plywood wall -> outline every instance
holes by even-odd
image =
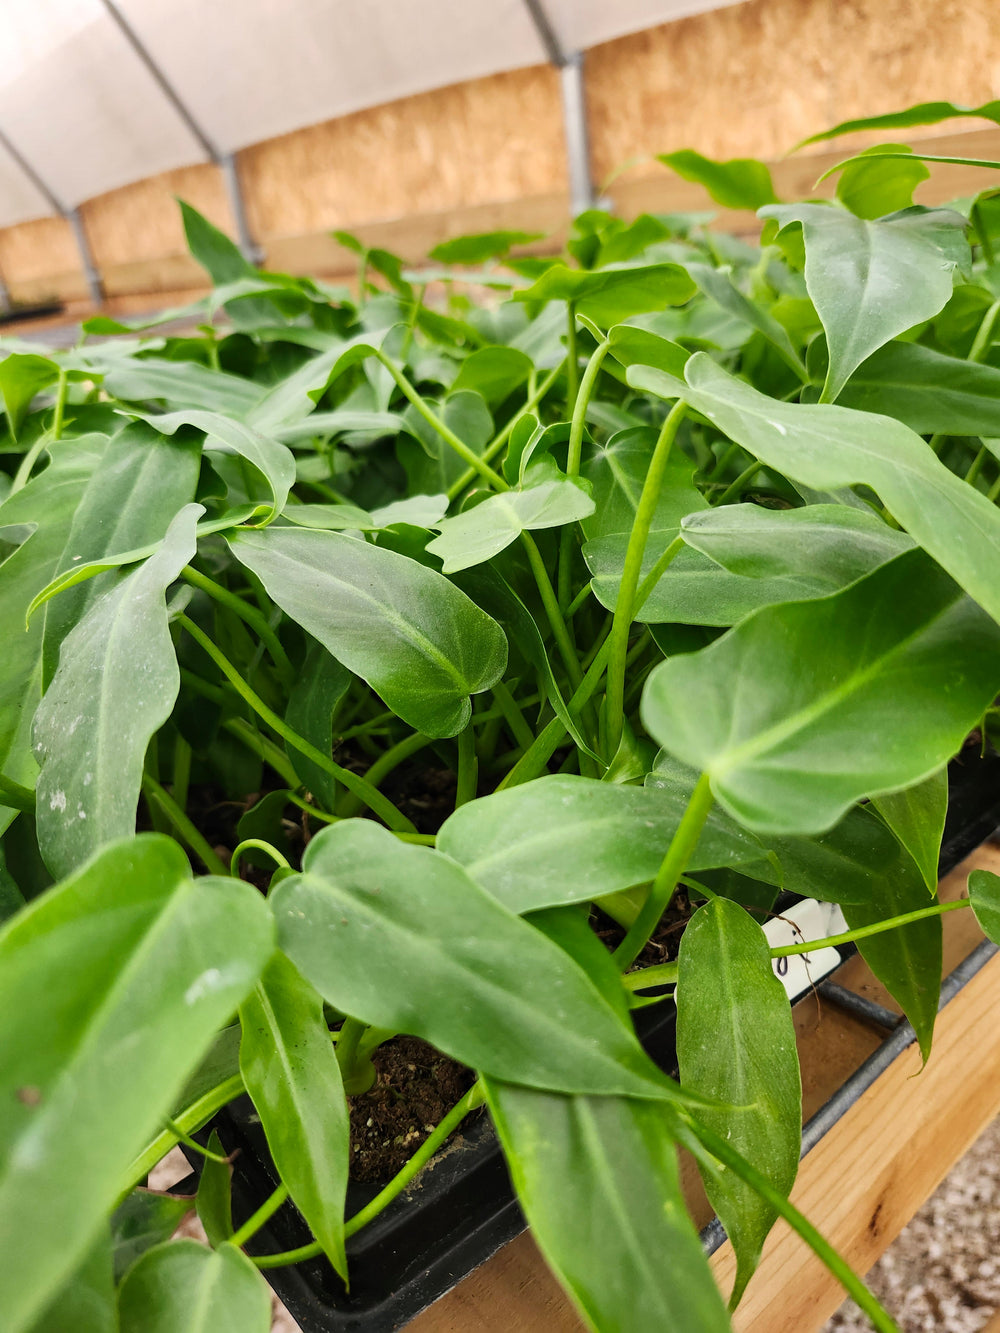
[[[972,104],[1000,95],[1000,7],[997,0],[750,0],[601,45],[586,54],[585,74],[595,184],[617,173],[609,194],[622,211],[701,207],[705,197],[652,161],[655,153],[689,145],[716,157],[757,156],[772,161],[788,195],[808,189],[828,146],[818,146],[816,163],[782,158],[797,140],[844,119],[899,109],[915,101],[941,98]],[[568,199],[558,74],[544,66],[466,82],[380,106],[255,145],[238,155],[250,225],[270,267],[335,275],[349,271],[354,261],[328,234],[342,227],[417,259],[441,238],[505,225],[557,233],[565,227]],[[87,202],[81,213],[106,291],[121,298],[191,288],[204,280],[185,252],[174,195],[181,194],[230,232],[232,220],[221,175],[213,166],[198,166],[152,178]],[[81,297],[86,288],[69,228],[60,220],[46,220],[0,231],[0,273],[16,298]],[[996,155],[996,132],[975,121],[913,130],[908,140],[946,135],[953,150]],[[945,174],[922,193],[928,203],[985,184]]]

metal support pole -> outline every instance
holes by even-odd
[[[593,207],[595,203],[595,194],[591,178],[588,128],[582,53],[576,52],[568,58],[560,68],[560,75],[571,206],[574,215]]]
[[[584,57],[582,52],[565,52],[541,0],[523,0],[549,60],[559,70],[560,76],[571,210],[574,215],[595,206],[596,200],[590,172],[589,141],[584,74]]]
[[[260,247],[256,244],[249,226],[235,154],[227,154],[219,160],[237,230],[239,248],[248,262],[256,265],[261,262],[262,254]]]
[[[72,228],[91,298],[96,306],[102,305],[104,298],[104,290],[99,272],[94,262],[90,246],[79,209],[75,208],[63,214]]]
[[[237,229],[239,247],[248,262],[258,263],[259,250],[250,233],[241,185],[233,154],[223,154],[204,131],[119,7],[116,0],[102,0],[105,9],[205,154],[222,172]]]

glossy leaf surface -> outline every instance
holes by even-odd
[[[916,343],[893,341],[865,360],[846,383],[837,400],[842,405],[895,418],[921,434],[944,433],[952,435],[1000,435],[1000,369],[951,356]]]
[[[760,215],[776,219],[782,228],[794,222],[802,223],[806,253],[806,285],[826,332],[830,358],[823,398],[834,401],[856,367],[882,345],[909,328],[938,313],[952,294],[954,270],[969,263],[969,249],[963,233],[965,221],[957,212],[915,209],[876,221],[856,217],[845,210],[818,204],[769,205]]]
[[[570,775],[545,777],[483,798],[460,808],[445,821],[438,836],[437,848],[464,866],[474,880],[513,911],[522,912],[564,903],[581,902],[649,881],[654,877],[685,810],[689,794],[683,791],[639,788]],[[689,867],[693,870],[760,861],[767,853],[758,841],[718,811],[711,814]]]
[[[740,1152],[786,1196],[796,1177],[801,1139],[801,1090],[794,1024],[785,990],[772,970],[767,941],[759,925],[738,905],[719,897],[695,911],[681,938],[677,992],[677,1051],[682,1080],[727,1105],[725,1109],[700,1111],[699,1118]],[[738,1300],[757,1264],[764,1241],[777,1215],[772,1207],[730,1171],[706,1174],[705,1187],[737,1255],[737,1271],[732,1304]]]
[[[974,870],[969,877],[969,896],[973,911],[982,930],[993,943],[1000,943],[1000,876],[986,870]]]
[[[462,731],[472,713],[468,695],[487,689],[499,678],[506,664],[506,641],[499,626],[440,574],[404,556],[337,533],[273,528],[258,533],[242,532],[228,542],[237,558],[257,575],[277,604],[350,670],[365,679],[402,718],[427,735],[446,737]]]
[[[655,1328],[676,1333],[726,1333],[730,1324],[681,1193],[675,1148],[663,1107],[621,1097],[572,1097],[485,1080],[487,1099],[519,1198],[537,1244],[591,1328],[626,1333],[646,1333]]]
[[[210,1246],[217,1248],[233,1236],[233,1226],[231,1208],[231,1169],[228,1163],[205,1157],[202,1163],[201,1173],[196,1194],[196,1209]],[[207,1144],[208,1150],[218,1156],[224,1156],[224,1151],[217,1131],[212,1130]]]
[[[47,358],[31,353],[12,353],[0,361],[0,392],[11,435],[16,440],[21,426],[35,396],[58,380],[59,368],[55,363]]]
[[[916,434],[898,422],[837,406],[782,404],[728,375],[704,354],[695,354],[686,368],[687,386],[655,370],[630,369],[629,382],[669,397],[683,396],[727,434],[767,464],[792,479],[819,490],[834,490],[860,482],[873,488],[905,530],[981,605],[1000,621],[1000,587],[991,573],[1000,541],[1000,513],[984,496],[950,472]]]
[[[919,783],[900,791],[880,795],[873,798],[873,805],[902,844],[914,859],[930,892],[936,891],[941,843],[943,835],[948,803],[948,775],[945,767]]]
[[[248,1092],[259,1115],[275,1165],[292,1198],[338,1273],[346,1279],[347,1269],[344,1247],[344,1216],[349,1160],[349,1120],[340,1070],[323,1012],[323,1000],[282,953],[277,953],[240,1010],[241,1025],[240,1068]]]
[[[51,872],[57,876],[67,873],[104,843],[133,831],[145,753],[151,736],[168,717],[178,693],[179,673],[169,629],[164,592],[195,552],[195,521],[202,507],[190,504],[175,518],[158,552],[98,599],[63,644],[60,666],[34,717],[33,749],[40,768],[37,813],[39,843]]]
[[[369,820],[349,820],[324,830],[311,841],[303,859],[303,873],[280,882],[270,896],[282,948],[328,1002],[371,1025],[420,1036],[461,1062],[511,1081],[575,1092],[628,1093],[638,1097],[671,1098],[679,1091],[659,1074],[586,976],[560,949],[478,887],[463,868],[431,849],[404,844]]]
[[[3,1111],[0,1126],[0,1227],[6,1261],[0,1274],[0,1300],[8,1333],[23,1330],[83,1257],[119,1192],[126,1168],[165,1114],[219,1026],[254,983],[272,949],[272,926],[263,900],[250,886],[231,880],[192,882],[186,857],[177,844],[159,835],[147,835],[110,846],[70,879],[37,900],[0,933],[0,996],[5,1012],[22,1014],[22,1021],[0,1032],[0,1075]]]
[[[514,293],[514,300],[537,302],[560,300],[573,302],[578,313],[605,327],[618,323],[632,315],[685,302],[694,293],[695,285],[682,267],[671,263],[648,265],[621,264],[592,271],[571,268],[560,263],[550,267],[530,286]]]
[[[841,592],[815,601],[771,607],[756,613],[707,649],[662,663],[648,678],[642,702],[643,723],[658,742],[688,765],[711,774],[713,792],[728,810],[755,831],[774,834],[815,833],[830,827],[859,798],[913,784],[930,775],[955,752],[1000,685],[1000,629],[920,552],[907,552]],[[874,748],[870,738],[876,734],[893,740]]]
[[[271,1296],[264,1278],[247,1257],[229,1244],[213,1251],[193,1240],[183,1239],[155,1247],[142,1256],[126,1276],[119,1293],[120,1333],[267,1333],[271,1325]]]
[[[657,159],[684,179],[702,185],[715,201],[729,208],[757,211],[761,206],[777,202],[769,170],[764,163],[753,159],[712,160],[691,149],[684,149],[669,153],[657,155]]]
[[[497,494],[456,516],[439,520],[435,525],[441,534],[427,544],[427,550],[443,560],[443,572],[447,574],[487,561],[510,545],[522,532],[560,526],[586,518],[593,513],[595,507],[586,487],[575,479],[561,476],[545,477],[523,489]]]

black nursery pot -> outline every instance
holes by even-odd
[[[347,1242],[351,1288],[349,1294],[324,1258],[265,1272],[269,1281],[305,1333],[385,1333],[402,1327],[522,1231],[526,1225],[513,1193],[502,1153],[485,1111],[472,1115],[445,1148],[382,1214]],[[967,752],[949,768],[949,809],[939,868],[944,875],[982,842],[1000,825],[1000,756]],[[249,1099],[243,1096],[220,1113],[213,1122],[228,1153],[238,1149],[232,1182],[234,1213],[239,1221],[251,1214],[275,1188],[276,1177],[261,1127]],[[644,1045],[661,1068],[676,1072],[674,1007],[665,1006],[638,1012],[637,1026]],[[312,1238],[294,1207],[285,1205],[247,1247],[254,1253],[274,1253],[307,1244]],[[348,1193],[347,1216],[366,1205],[380,1186],[351,1184]]]

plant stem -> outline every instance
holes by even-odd
[[[570,413],[574,410],[578,395],[579,372],[576,323],[576,306],[574,301],[567,301],[567,349],[566,362],[567,384],[567,407]]]
[[[566,361],[560,361],[548,374],[537,388],[531,393],[524,404],[486,447],[481,456],[483,462],[490,462],[503,449],[519,420],[526,414],[535,408],[547,394],[563,369]],[[450,501],[455,500],[475,479],[478,469],[469,467],[448,489],[447,494]]]
[[[280,851],[267,841],[256,838],[248,838],[240,842],[232,853],[230,865],[230,875],[237,878],[239,874],[239,864],[244,851],[250,849],[260,850],[272,858],[279,867],[290,870],[290,864]]]
[[[12,495],[25,487],[28,482],[35,464],[41,454],[52,441],[47,433],[43,433],[32,445],[23,457],[14,477],[8,494]]]
[[[335,763],[331,758],[300,736],[261,700],[224,655],[199,627],[185,615],[176,616],[176,623],[186,630],[212,659],[241,696],[260,717],[290,745],[338,780],[395,831],[416,832],[414,826],[394,805],[366,780]]]
[[[634,616],[634,604],[651,525],[659,499],[673,443],[687,407],[683,400],[678,400],[665,420],[657,440],[640,496],[628,543],[615,609],[610,637],[611,645],[607,676],[606,707],[608,750],[605,756],[610,760],[616,752],[620,743],[623,729],[623,699],[628,639]],[[679,536],[671,544],[675,556],[684,544]]]
[[[365,781],[374,789],[396,768],[409,757],[432,743],[432,739],[421,733],[416,732],[398,742],[374,761],[365,773]],[[357,794],[352,794],[341,801],[337,814],[342,818],[349,817],[357,812],[361,807],[362,801]]]
[[[609,342],[605,339],[596,348],[590,359],[578,390],[574,383],[572,397],[572,415],[567,457],[566,475],[572,477],[579,475],[582,456],[582,444],[587,408],[595,387],[602,363],[609,351]],[[576,524],[567,524],[561,529],[558,568],[559,605],[566,609],[572,601],[572,560]],[[567,358],[567,365],[575,364],[576,354],[575,329],[575,310],[570,302],[570,328],[573,332],[573,343]]]
[[[762,466],[759,461],[747,467],[723,492],[713,503],[716,507],[726,503],[734,497],[741,494],[746,483],[760,470]]]
[[[233,612],[255,631],[267,648],[270,655],[283,679],[287,683],[294,679],[295,671],[276,634],[262,613],[250,606],[241,598],[191,566],[186,566],[181,572],[181,578],[194,587],[200,590]]]
[[[981,445],[979,450],[976,455],[965,476],[965,481],[973,486],[978,478],[984,464],[988,457],[990,457],[990,452],[985,445]]]
[[[380,1193],[346,1222],[345,1237],[352,1236],[379,1215],[402,1191],[419,1172],[469,1113],[482,1104],[483,1098],[478,1081],[441,1121],[401,1170]],[[254,1264],[263,1269],[288,1265],[316,1257],[324,1252],[317,1241],[284,1253],[252,1257]]]
[[[57,441],[61,438],[64,421],[64,413],[67,390],[67,371],[60,366],[57,387],[52,428],[52,440]]]
[[[498,681],[492,688],[492,692],[502,713],[503,719],[507,722],[516,743],[526,750],[533,744],[534,736],[520,708],[503,681]]]
[[[36,800],[34,791],[0,775],[0,804],[24,812],[32,812],[35,808]]]
[[[528,532],[522,532],[521,537],[559,652],[574,689],[578,687],[582,679],[580,664],[561,609],[536,543]]]
[[[213,1115],[245,1090],[242,1074],[236,1073],[210,1089],[194,1102],[176,1114],[173,1124],[188,1134],[202,1125]],[[137,1181],[141,1181],[149,1172],[178,1142],[176,1132],[164,1129],[130,1164],[126,1177],[126,1183],[118,1202],[129,1193]]]
[[[179,837],[202,862],[209,873],[224,876],[228,875],[228,869],[204,837],[185,813],[159,783],[150,774],[144,773],[142,780],[142,788],[148,800],[153,800],[174,827]]]
[[[652,966],[625,974],[622,978],[626,990],[633,992],[651,987],[655,985],[665,985],[676,984],[678,977],[678,965],[675,961]]]
[[[988,308],[980,325],[966,360],[972,362],[981,363],[985,358],[992,344],[994,327],[1000,314],[1000,300],[997,300]]]
[[[457,737],[458,759],[455,804],[456,809],[476,797],[478,786],[478,763],[475,747],[475,734],[471,718],[468,725]]]
[[[287,755],[271,741],[258,732],[249,722],[242,718],[230,718],[222,723],[223,728],[238,739],[249,749],[272,768],[286,783],[290,788],[295,789],[302,785]]]
[[[200,1144],[184,1131],[185,1130],[169,1117],[164,1117],[163,1123],[167,1129],[175,1138],[178,1143],[182,1143],[208,1160],[228,1166],[230,1159],[226,1156],[215,1153]]]
[[[778,1212],[809,1246],[862,1310],[868,1315],[878,1333],[899,1333],[898,1327],[874,1296],[841,1256],[780,1190],[776,1189],[765,1175],[760,1172],[724,1139],[702,1124],[688,1112],[678,1112],[711,1155],[745,1182]]]
[[[684,814],[674,835],[644,904],[625,937],[614,952],[613,958],[620,971],[625,972],[640,954],[659,921],[673,894],[678,880],[683,873],[696,847],[713,802],[708,773],[703,773],[698,779]]]
[[[240,1248],[260,1230],[286,1200],[289,1192],[287,1186],[282,1182],[272,1193],[235,1233],[230,1239],[230,1243]]]
[[[506,481],[460,439],[428,406],[425,401],[390,358],[377,348],[374,355],[387,369],[404,395],[436,433],[476,472],[480,474],[491,486],[500,491],[509,490]]]
[[[836,935],[786,946],[777,947],[770,950],[770,956],[774,958],[807,953],[826,947],[834,947],[885,932],[911,923],[971,906],[970,899],[964,898],[952,902],[935,904],[927,908],[917,910]]]

